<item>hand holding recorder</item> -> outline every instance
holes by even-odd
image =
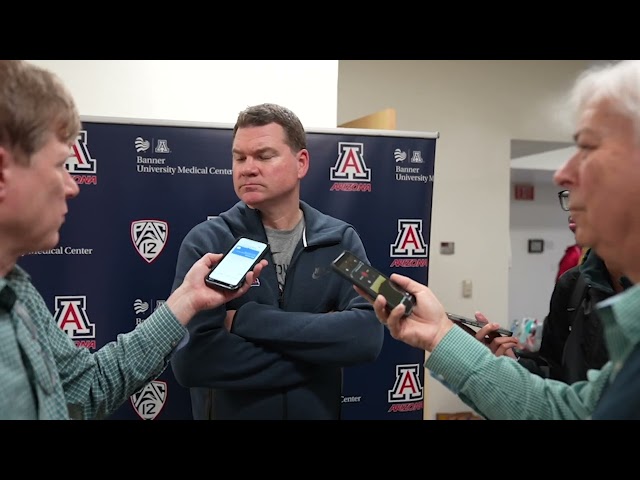
[[[352,252],[344,251],[332,262],[332,266],[333,270],[348,280],[360,289],[357,293],[373,301],[379,293],[385,297],[387,304],[389,311],[398,305],[404,305],[405,308],[404,313],[405,316],[410,314],[415,303],[415,297],[409,293],[399,288],[389,278],[367,263],[355,256]]]
[[[410,345],[430,352],[454,325],[448,317],[442,305],[428,287],[409,278],[395,273],[387,277],[349,252],[344,252],[332,263],[334,270],[353,283],[356,291],[373,305],[379,321],[387,326],[393,338],[400,340]]]
[[[350,252],[346,251],[338,256],[331,265],[334,271],[353,283],[356,291],[372,303],[380,321],[388,326],[393,337],[411,345],[430,351],[451,327],[453,322],[486,344],[496,346],[492,350],[495,354],[501,346],[497,338],[510,337],[513,332],[501,328],[496,324],[489,324],[485,317],[481,319],[472,319],[445,312],[441,304],[427,287],[401,275],[394,274],[389,278]],[[426,347],[432,334],[428,329],[422,332],[419,323],[435,324],[436,329],[431,347]],[[429,322],[430,318],[439,318],[442,314],[447,321]],[[509,338],[504,348],[511,348],[514,338]],[[424,308],[417,302],[423,298],[427,304]],[[402,318],[395,320],[398,311]],[[478,332],[469,327],[481,328]],[[411,291],[410,286],[416,291]]]

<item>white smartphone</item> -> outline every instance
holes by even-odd
[[[245,280],[246,274],[253,269],[258,262],[264,257],[268,250],[269,246],[268,244],[245,237],[240,237],[236,241],[225,254],[218,264],[214,266],[205,278],[205,282],[208,286],[223,288],[229,290],[236,290],[241,287]]]

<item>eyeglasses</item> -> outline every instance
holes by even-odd
[[[559,192],[558,191],[558,196],[561,207],[564,211],[569,211],[569,190],[564,190]]]

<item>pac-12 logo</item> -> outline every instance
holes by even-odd
[[[144,420],[154,420],[162,410],[166,402],[167,394],[167,383],[163,381],[153,380],[129,398],[136,413]]]
[[[168,235],[168,226],[167,222],[159,220],[139,220],[131,222],[131,238],[136,250],[145,261],[152,263],[159,255],[162,251],[166,243]]]
[[[410,364],[408,365],[396,365],[396,377],[392,389],[388,390],[388,402],[393,404],[388,412],[399,412],[414,411],[423,408],[423,388],[421,384],[419,374],[420,368],[420,364]]]
[[[391,265],[393,267],[424,267],[428,266],[428,261],[426,258],[428,255],[428,246],[424,240],[422,230],[422,219],[398,219],[398,232],[395,241],[390,247],[390,257],[399,257],[394,259]]]
[[[97,185],[97,163],[95,159],[91,158],[87,144],[87,131],[82,129],[71,148],[69,156],[65,162],[65,166],[76,183],[81,184],[90,184]]]
[[[90,323],[86,311],[86,296],[54,296],[54,318],[59,328],[63,330],[69,337],[75,341],[76,345],[81,347],[96,348],[95,333],[95,325]]]
[[[364,159],[364,145],[361,143],[338,142],[338,157],[336,163],[330,170],[330,179],[338,183],[332,184],[331,191],[371,191],[371,170],[367,166]]]

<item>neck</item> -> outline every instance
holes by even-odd
[[[271,213],[262,212],[262,218],[264,226],[276,230],[291,230],[296,226],[302,217],[302,210],[298,208],[294,211]]]
[[[298,223],[303,215],[300,206],[299,197],[292,197],[284,203],[281,198],[278,205],[261,205],[259,208],[264,226],[276,230],[292,230]]]
[[[0,277],[6,277],[9,272],[13,269],[16,264],[16,259],[12,257],[8,259],[6,255],[0,257]]]

